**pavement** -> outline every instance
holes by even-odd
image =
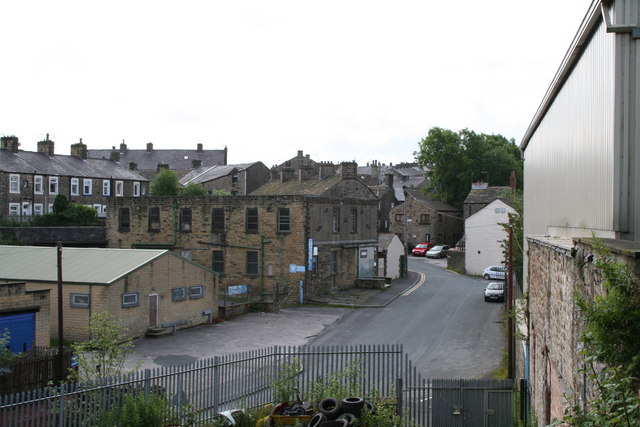
[[[253,312],[220,323],[208,324],[186,329],[179,330],[173,335],[161,338],[141,338],[134,341],[134,345],[125,363],[125,370],[136,368],[149,369],[186,364],[220,355],[260,349],[276,345],[283,346],[298,346],[308,344],[328,326],[339,320],[341,316],[353,309],[364,307],[384,307],[416,283],[418,275],[410,271],[408,277],[392,281],[390,285],[383,290],[365,289],[353,289],[329,294],[315,298],[307,304],[284,307],[277,312]]]

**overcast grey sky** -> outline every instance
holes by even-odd
[[[0,45],[0,135],[17,135],[23,149],[36,151],[36,142],[49,133],[59,154],[68,154],[70,145],[82,138],[89,148],[106,149],[125,141],[129,148],[144,149],[149,141],[157,148],[195,148],[201,142],[207,150],[228,147],[229,164],[261,161],[269,167],[292,157],[301,149],[315,160],[395,163],[413,160],[413,152],[432,126],[499,134],[520,141],[587,10],[591,0],[461,0],[455,1],[409,0],[273,1],[257,0],[208,1],[114,0],[108,2],[80,1],[2,1],[2,39]]]

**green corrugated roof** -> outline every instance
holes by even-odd
[[[109,285],[121,277],[162,256],[171,251],[165,250],[125,249],[84,248],[72,248],[62,247],[62,278],[64,283],[85,283]],[[57,282],[57,251],[56,247],[4,246],[0,245],[0,280],[33,281]]]

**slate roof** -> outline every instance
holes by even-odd
[[[446,211],[461,212],[460,210],[444,202],[437,200],[431,199],[420,190],[414,190],[406,189],[409,196],[429,207],[437,211],[441,211],[446,212]]]
[[[192,170],[180,179],[180,185],[186,185],[191,182],[202,183],[211,181],[234,173],[237,171],[243,171],[260,162],[249,163],[232,165],[217,165],[200,167]]]
[[[498,197],[502,192],[511,190],[510,186],[495,186],[493,187],[489,187],[485,189],[472,189],[464,200],[464,204],[488,204],[492,202],[497,199],[500,199],[507,203],[511,205],[512,204],[511,199],[503,197]]]
[[[62,251],[62,277],[64,283],[97,284],[108,285],[162,256],[169,255],[177,255],[168,250],[124,249],[84,248],[70,248],[64,247]],[[22,281],[57,282],[57,247],[12,246],[6,246],[0,245],[0,279]]]
[[[0,171],[7,173],[34,174],[45,175],[96,178],[108,178],[141,181],[148,181],[148,179],[136,172],[124,167],[116,162],[105,159],[81,159],[75,156],[63,155],[57,155],[49,156],[40,152],[23,151],[13,152],[9,150],[0,149]]]
[[[322,179],[314,179],[301,181],[296,179],[292,179],[283,183],[279,181],[270,181],[260,187],[251,193],[251,195],[297,195],[320,196],[342,181],[342,178],[339,174]]]
[[[221,150],[205,150],[199,151],[196,149],[189,150],[185,149],[152,149],[151,151],[130,149],[119,150],[120,154],[119,162],[123,164],[136,163],[138,169],[143,170],[156,170],[159,164],[168,164],[170,169],[175,170],[184,170],[193,169],[193,160],[199,160],[202,166],[225,165],[227,158],[227,153],[226,148]],[[88,149],[86,157],[110,159],[113,149],[109,150],[97,149]]]

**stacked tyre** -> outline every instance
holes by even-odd
[[[318,405],[318,412],[313,416],[309,422],[308,427],[335,427],[352,426],[356,424],[365,406],[371,413],[375,412],[375,406],[371,403],[359,397],[347,397],[341,400],[330,397],[321,400]]]

